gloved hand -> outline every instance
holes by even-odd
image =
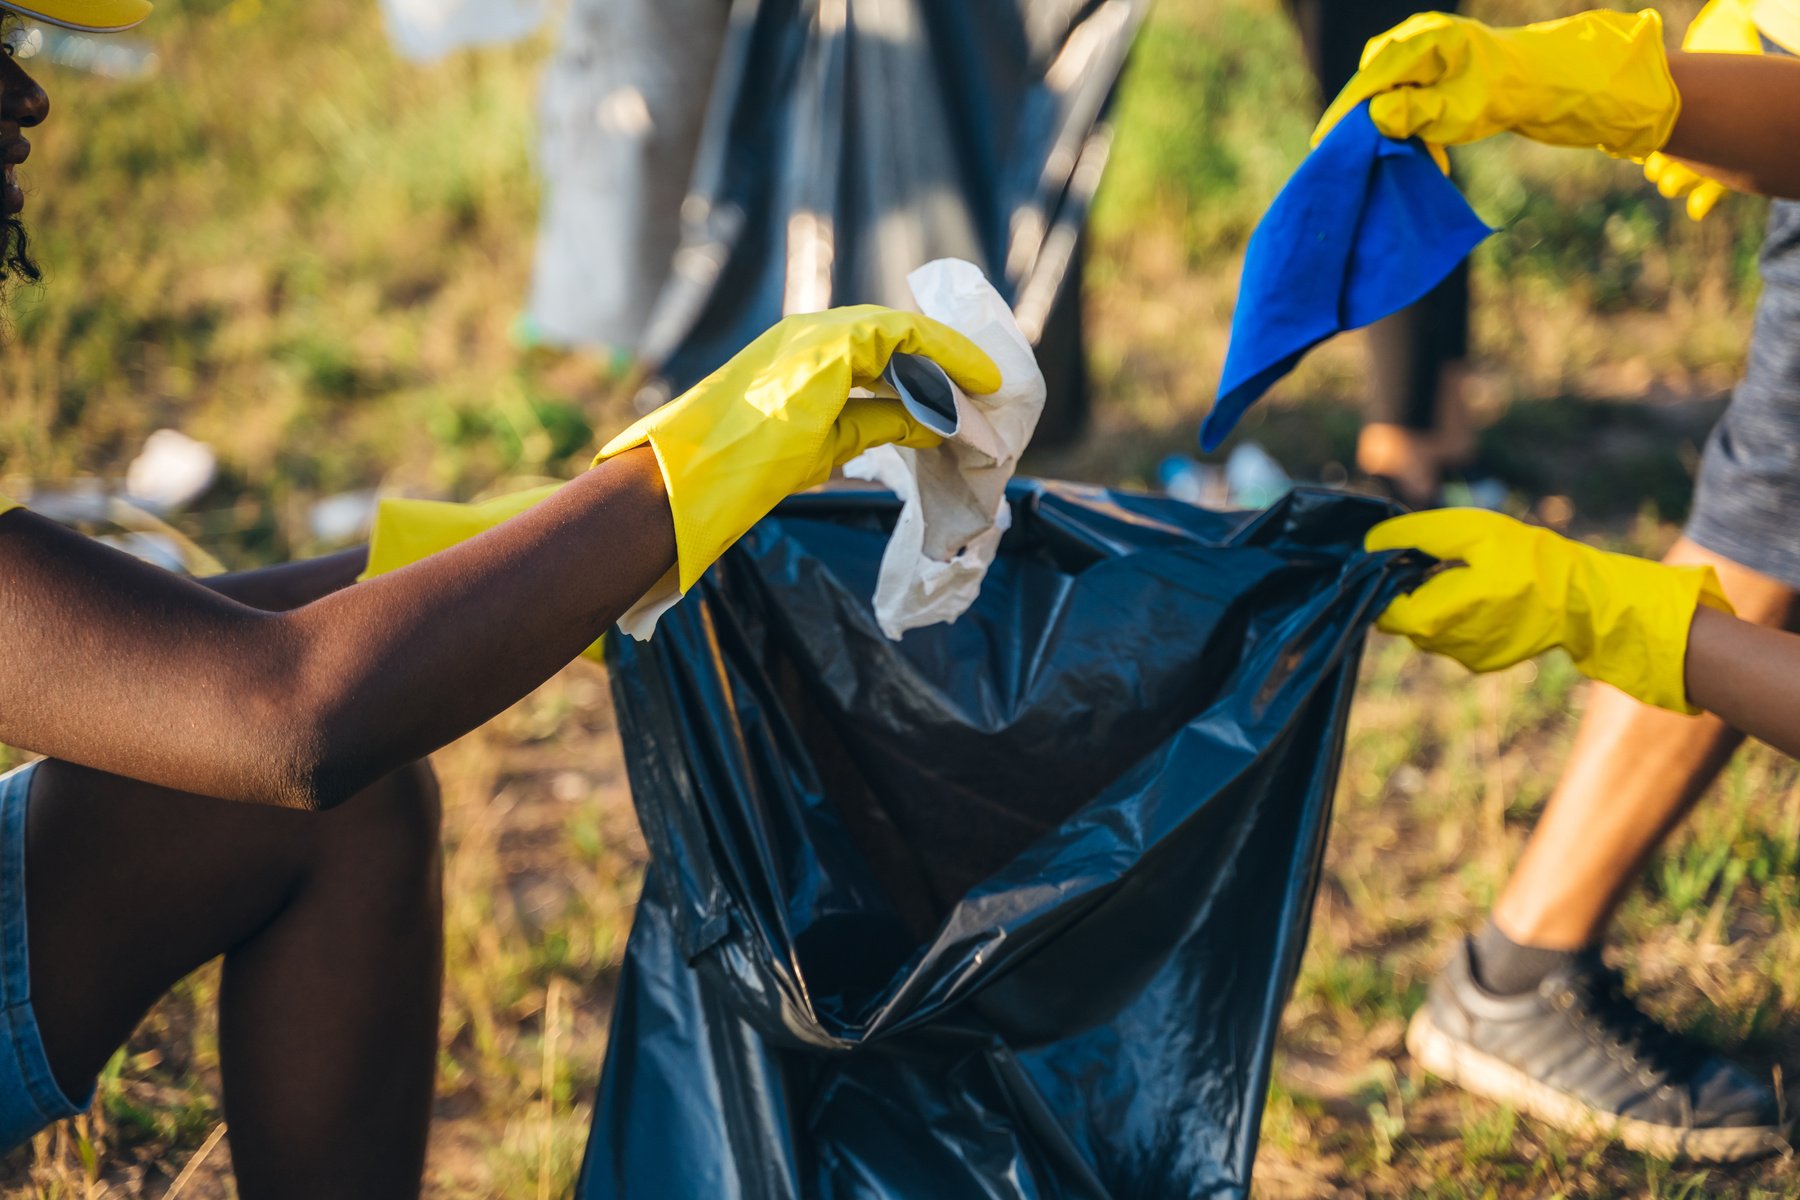
[[[1472,142],[1508,130],[1549,144],[1600,148],[1616,156],[1641,159],[1666,143],[1679,111],[1680,99],[1669,70],[1659,14],[1649,9],[1634,15],[1596,10],[1523,27],[1495,28],[1470,19],[1434,12],[1417,14],[1366,44],[1359,71],[1329,107],[1314,134],[1315,146],[1346,113],[1367,99],[1373,124],[1391,138],[1421,137],[1444,165],[1442,145]]]
[[[720,554],[784,497],[826,481],[831,470],[877,444],[892,443],[926,449],[941,440],[914,421],[895,400],[848,398],[850,388],[875,384],[893,352],[907,352],[932,358],[964,391],[985,394],[998,389],[1002,377],[991,359],[964,336],[928,317],[863,305],[784,319],[689,392],[641,419],[602,448],[595,463],[648,443],[659,460],[673,516],[678,558],[677,588],[685,593]]]
[[[1710,0],[1685,32],[1682,44],[1683,51],[1700,53],[1763,54],[1761,35],[1752,17],[1748,0]],[[1702,220],[1730,189],[1679,161],[1658,152],[1647,157],[1644,166],[1646,177],[1666,199],[1686,196],[1686,214],[1694,221]]]
[[[1369,532],[1364,543],[1371,551],[1416,547],[1448,564],[1410,594],[1397,598],[1378,621],[1382,630],[1407,636],[1422,649],[1451,656],[1478,673],[1504,668],[1559,646],[1567,650],[1585,675],[1611,684],[1646,703],[1684,713],[1696,712],[1686,695],[1685,664],[1689,629],[1699,604],[1732,613],[1712,567],[1676,567],[1596,549],[1493,512],[1471,509],[1447,509],[1406,515],[1383,522]]]

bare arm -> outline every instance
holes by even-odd
[[[1800,60],[1770,56],[1673,52],[1669,57],[1671,71],[1682,98],[1681,113],[1663,152],[1685,161],[1736,190],[1800,199]]]
[[[1690,629],[1687,662],[1687,683],[1690,700],[1739,729],[1790,755],[1800,756],[1800,636],[1734,618],[1710,608],[1700,608]]]
[[[521,697],[592,643],[674,563],[674,534],[660,473],[651,452],[638,449],[594,468],[527,513],[443,554],[285,612],[266,612],[231,597],[276,607],[280,597],[246,576],[215,581],[217,591],[138,561],[20,510],[0,518],[0,741],[165,786],[227,798],[311,808],[329,806],[396,767],[444,745]],[[353,559],[341,555],[313,567],[312,588],[344,583]]]
[[[199,578],[198,582],[208,590],[231,598],[249,607],[271,612],[280,612],[294,609],[355,584],[367,564],[367,547],[358,547],[330,555],[244,571]]]

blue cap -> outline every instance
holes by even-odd
[[[1390,140],[1377,131],[1364,104],[1345,116],[1294,172],[1253,233],[1246,252],[1227,356],[1216,400],[1201,429],[1201,448],[1215,450],[1250,406],[1318,343],[1344,330],[1360,328],[1411,305],[1443,280],[1492,230],[1482,222],[1420,142]]]

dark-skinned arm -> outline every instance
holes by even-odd
[[[283,613],[263,611],[230,598],[231,581],[214,590],[132,559],[19,510],[0,516],[0,628],[8,634],[0,663],[0,741],[150,783],[207,795],[311,809],[328,807],[478,725],[525,694],[586,648],[664,577],[690,584],[782,497],[825,480],[832,467],[882,443],[929,444],[936,439],[895,404],[849,395],[874,383],[894,352],[926,354],[967,390],[984,394],[1000,386],[1000,370],[970,339],[927,317],[867,305],[785,318],[682,396],[647,415],[600,449],[600,464],[519,515],[443,552]]]
[[[267,603],[227,577],[209,587],[151,566],[21,510],[0,516],[0,627],[8,632],[0,666],[0,741],[121,775],[200,794],[309,809],[329,807],[400,765],[441,747],[516,701],[581,652],[671,568],[676,554],[671,516],[655,457],[647,449],[628,452],[589,471],[535,508],[476,538],[401,570],[283,612],[268,612],[230,596]],[[313,570],[348,575],[352,559],[344,554]]]
[[[1786,753],[1800,757],[1800,635],[1747,622],[1706,607],[1698,610],[1689,632],[1686,672],[1688,695],[1694,704],[1711,712],[1734,727]]]
[[[1800,198],[1800,68],[1800,60],[1771,56],[1672,52],[1669,57],[1670,69],[1682,99],[1680,114],[1663,151],[1736,190],[1786,198]]]
[[[356,583],[367,565],[367,547],[358,547],[324,556],[195,579],[205,588],[250,607],[270,612],[281,612],[295,609]]]

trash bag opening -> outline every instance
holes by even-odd
[[[1363,634],[1390,597],[1418,579],[1422,563],[1362,552],[1363,532],[1392,509],[1342,496],[1300,495],[1261,515],[1211,513],[1163,498],[1029,482],[1010,490],[1015,534],[964,619],[887,640],[869,603],[885,541],[866,496],[815,495],[782,507],[722,559],[645,645],[609,638],[621,735],[651,862],[626,958],[584,1179],[586,1196],[661,1200],[775,1194],[805,1199],[980,1195],[995,1200],[1246,1194],[1276,1029],[1304,944]]]
[[[875,627],[868,607],[876,565],[897,505],[890,493],[836,488],[791,500],[727,562],[706,600],[713,653],[760,669],[728,681],[728,703],[750,742],[768,725],[784,749],[782,792],[767,801],[794,809],[771,853],[795,856],[778,863],[785,925],[810,1002],[853,1025],[878,1007],[968,896],[1060,830],[1122,781],[1168,739],[1221,703],[1242,711],[1224,721],[1256,720],[1296,672],[1306,682],[1313,626],[1335,631],[1346,545],[1392,511],[1388,505],[1305,491],[1260,514],[1208,512],[1154,497],[1031,482],[1011,491],[1015,522],[989,584],[967,618],[888,642]]]

